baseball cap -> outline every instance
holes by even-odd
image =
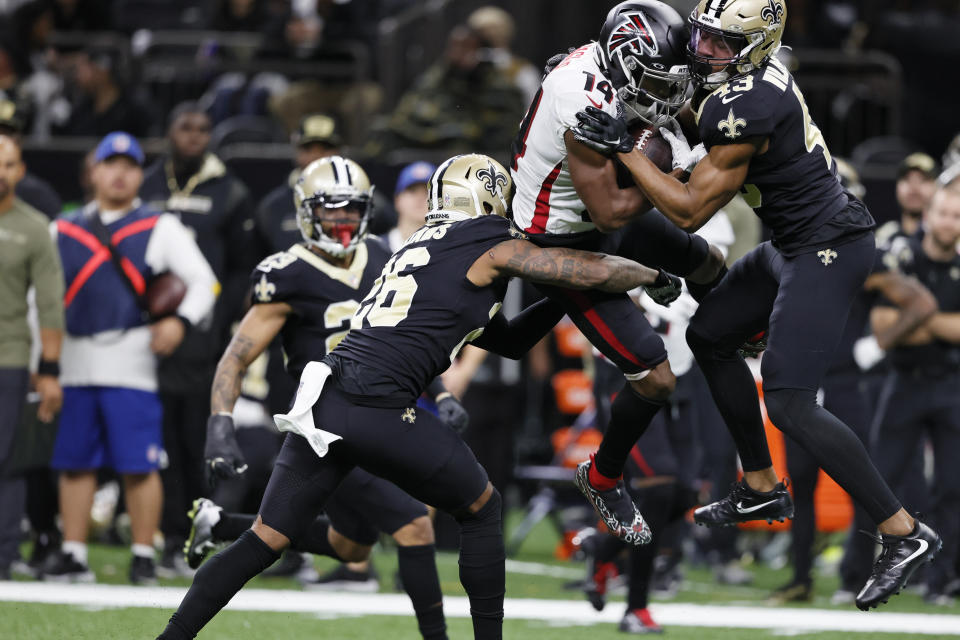
[[[12,130],[14,133],[18,133],[22,130],[23,124],[16,105],[13,101],[6,99],[0,99],[0,128]]]
[[[424,161],[419,161],[408,165],[401,171],[397,180],[394,194],[397,194],[416,184],[423,183],[428,183],[436,168],[434,164]]]
[[[335,148],[343,143],[335,119],[331,116],[323,114],[312,114],[304,117],[292,136],[292,141],[295,145],[299,146],[317,142],[324,143]]]
[[[118,131],[110,133],[102,139],[96,148],[94,156],[94,162],[99,163],[111,157],[118,155],[123,155],[132,159],[139,165],[143,165],[145,158],[144,154],[139,144],[135,138],[126,132]]]
[[[916,152],[907,156],[901,163],[898,168],[897,175],[898,180],[902,178],[909,172],[914,170],[919,171],[927,178],[932,180],[937,178],[939,171],[937,163],[932,157],[925,153],[921,152]]]

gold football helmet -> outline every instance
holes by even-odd
[[[698,85],[708,88],[715,88],[732,79],[749,73],[765,64],[780,49],[787,13],[785,0],[700,0],[689,17],[691,30],[688,54],[691,75]]]
[[[303,171],[294,186],[294,203],[296,208],[298,225],[305,241],[332,256],[341,257],[353,252],[366,233],[372,210],[373,188],[366,173],[355,161],[339,156],[331,156],[311,162]],[[347,220],[331,220],[329,212],[336,209],[349,210],[359,210],[361,214],[359,225]],[[329,236],[323,229],[323,215],[328,225]]]
[[[467,154],[452,157],[439,166],[428,183],[428,204],[430,211],[426,217],[426,224],[435,224],[465,220],[491,214],[508,218],[513,184],[509,172],[497,161],[485,155],[477,154]]]
[[[842,158],[837,157],[833,157],[837,170],[837,176],[841,185],[859,199],[864,197],[866,190],[859,176],[858,172],[850,162]]]

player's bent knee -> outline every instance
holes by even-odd
[[[262,518],[258,515],[256,520],[252,526],[251,529],[256,536],[274,551],[278,552],[283,550],[290,544],[290,540],[283,534],[263,522]]]
[[[328,530],[328,540],[339,558],[344,562],[363,562],[368,559],[372,551],[372,546],[362,544],[351,539],[338,532],[331,526]]]
[[[800,442],[804,440],[802,433],[802,426],[806,421],[807,416],[817,408],[816,399],[816,394],[813,390],[787,388],[771,389],[764,388],[764,404],[771,422],[781,430]]]
[[[657,402],[666,402],[676,387],[676,378],[671,369],[668,362],[664,361],[651,370],[648,375],[639,380],[630,381],[630,385],[637,394],[649,400]]]
[[[495,519],[499,522],[501,517],[502,501],[500,493],[492,484],[488,482],[487,487],[481,497],[471,505],[466,512],[458,514],[454,514],[456,520],[462,525],[468,521]]]
[[[393,537],[399,546],[417,546],[434,544],[435,540],[433,525],[429,517],[425,516],[420,516],[402,527],[393,533]]]

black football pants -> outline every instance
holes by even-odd
[[[873,235],[868,232],[850,241],[791,257],[784,256],[766,241],[735,263],[723,280],[704,299],[688,327],[687,340],[710,386],[714,399],[737,445],[744,471],[757,471],[771,466],[755,383],[747,365],[736,350],[751,336],[767,328],[768,344],[761,366],[765,404],[770,420],[811,454],[817,463],[879,523],[900,510],[900,504],[871,461],[865,446],[850,428],[816,403],[816,393],[833,358],[844,329],[851,304],[872,267],[875,251]]]

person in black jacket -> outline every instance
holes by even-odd
[[[223,162],[209,150],[211,120],[196,103],[183,103],[172,110],[168,132],[169,152],[147,169],[139,196],[153,208],[175,214],[195,235],[198,246],[213,269],[222,287],[210,327],[192,327],[178,350],[159,364],[160,393],[164,409],[164,440],[170,463],[163,473],[165,500],[161,528],[166,540],[164,554],[157,572],[162,576],[186,572],[178,553],[189,531],[190,522],[186,514],[193,500],[201,496],[204,490],[202,464],[210,386],[218,356],[228,340],[229,323],[239,317],[247,286],[247,277],[261,257],[254,236],[253,212],[247,188],[229,172]]]

